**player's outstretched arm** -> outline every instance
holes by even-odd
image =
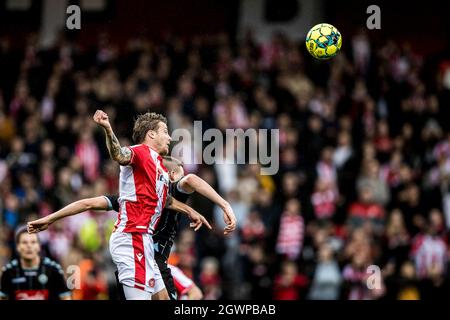
[[[165,207],[169,209],[177,211],[187,215],[192,221],[190,225],[195,231],[199,230],[202,225],[203,224],[205,224],[209,229],[213,229],[209,223],[204,216],[199,213],[194,209],[187,205],[179,201],[172,197],[173,196],[168,195],[167,198]]]
[[[181,188],[187,192],[197,192],[201,194],[215,203],[222,209],[224,214],[223,216],[226,226],[224,230],[224,234],[228,234],[235,230],[236,226],[236,218],[234,213],[229,203],[218,194],[208,183],[198,176],[194,174],[188,174],[180,180],[179,185],[180,183]]]
[[[57,221],[66,217],[81,213],[85,211],[92,210],[108,210],[108,203],[105,197],[102,196],[98,197],[90,198],[79,200],[68,205],[58,211],[44,217],[40,219],[32,221],[27,223],[27,228],[29,233],[37,233],[45,230],[52,224]]]
[[[105,130],[106,140],[107,147],[111,158],[112,159],[117,162],[121,165],[127,165],[130,163],[132,154],[130,149],[126,147],[121,147],[119,141],[115,135],[113,131],[107,114],[101,110],[97,110],[93,117],[94,121],[99,125]]]

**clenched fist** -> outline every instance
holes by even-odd
[[[110,129],[111,128],[111,124],[110,124],[108,115],[103,111],[101,110],[97,110],[94,115],[93,118],[94,121],[99,125],[106,129]]]

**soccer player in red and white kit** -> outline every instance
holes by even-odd
[[[120,164],[119,202],[120,206],[119,215],[110,239],[110,251],[112,258],[118,269],[119,282],[123,285],[126,299],[131,300],[149,300],[153,297],[157,299],[169,299],[167,291],[154,258],[154,252],[152,236],[167,200],[168,206],[173,201],[171,197],[167,197],[169,181],[167,170],[163,165],[161,155],[166,155],[169,151],[169,146],[171,139],[168,131],[166,118],[160,114],[148,113],[138,116],[135,122],[133,130],[133,140],[139,144],[129,147],[121,147],[119,142],[113,131],[107,114],[101,110],[97,110],[94,116],[94,121],[105,129],[107,145],[111,158]],[[211,228],[206,220],[201,215],[191,216],[194,221],[192,224],[200,226],[204,223]]]

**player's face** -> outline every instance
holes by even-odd
[[[40,244],[38,240],[38,238],[36,234],[29,234],[25,233],[20,236],[20,239],[17,245],[17,250],[21,258],[28,260],[32,260],[37,258],[39,254],[40,250]]]
[[[169,148],[171,140],[172,140],[168,132],[168,129],[166,124],[162,122],[160,122],[156,134],[155,138],[158,150],[157,150],[160,155],[167,155],[169,152]]]

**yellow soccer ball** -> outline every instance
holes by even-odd
[[[332,25],[325,23],[320,23],[311,28],[307,34],[305,44],[308,51],[314,58],[325,60],[335,56],[339,52],[341,48],[342,42],[342,37],[339,31]]]

